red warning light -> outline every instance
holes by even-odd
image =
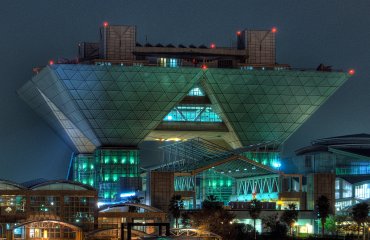
[[[106,20],[103,24],[103,25],[105,28],[108,27],[109,24]]]
[[[207,65],[204,64],[200,67],[204,70],[206,70],[208,68]]]
[[[351,75],[354,75],[355,74],[355,70],[353,69],[351,69],[347,72]]]
[[[210,47],[212,49],[216,48],[216,46],[213,42],[212,44],[211,42]]]
[[[54,65],[54,61],[52,60],[50,60],[49,63],[49,65]]]
[[[237,33],[237,36],[239,36],[241,35],[241,31],[237,31],[236,35]]]
[[[275,27],[274,26],[271,30],[272,33],[276,33],[277,32],[277,28]]]

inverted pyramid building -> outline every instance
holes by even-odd
[[[214,138],[218,137],[233,149],[251,144],[272,141],[283,142],[305,122],[349,77],[348,73],[334,72],[284,70],[250,70],[237,69],[170,68],[143,66],[106,66],[75,64],[56,64],[46,67],[19,90],[19,95],[39,114],[79,153],[90,153],[100,147],[136,147],[140,142],[161,137],[162,133],[175,138],[186,133],[192,137],[197,136]],[[193,106],[204,106],[198,113],[199,117],[187,118],[184,113]],[[211,112],[220,118],[216,121],[200,117],[206,111]],[[168,117],[171,111],[176,111],[184,117],[180,120]],[[196,88],[203,92],[202,96],[188,96]]]

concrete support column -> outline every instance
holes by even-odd
[[[13,231],[11,230],[6,230],[6,239],[9,240],[13,240]]]
[[[78,240],[82,240],[83,239],[82,236],[82,232],[80,231],[76,231],[76,238],[74,239]]]

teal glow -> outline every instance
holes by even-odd
[[[178,106],[171,110],[171,112],[165,116],[164,121],[171,121],[192,122],[222,122],[222,120],[217,113],[214,112],[211,106],[205,105],[178,105]]]
[[[104,156],[104,163],[107,164],[109,163],[110,159],[107,155],[105,158]]]
[[[232,181],[231,180],[227,180],[227,185],[229,188],[232,184]]]
[[[280,152],[276,151],[266,152],[261,152],[263,151],[259,152],[247,152],[243,153],[244,156],[254,161],[262,164],[265,165],[276,168],[280,168],[281,164],[280,155]],[[279,165],[280,163],[280,166],[277,165]]]
[[[115,174],[113,176],[113,180],[115,183],[118,179],[118,176],[119,175]]]
[[[188,92],[188,96],[205,96],[205,95],[202,89],[198,87],[194,87],[196,88],[191,89],[189,93]]]
[[[122,156],[121,161],[122,164],[125,164],[127,160],[127,157],[126,156]]]
[[[117,163],[118,161],[117,157],[113,157],[113,163]]]

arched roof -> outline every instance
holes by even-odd
[[[51,220],[46,219],[42,220],[29,220],[21,223],[17,223],[17,225],[12,226],[11,230],[13,230],[15,229],[29,224],[36,223],[48,222],[57,223],[70,228],[78,231],[82,231],[82,229],[80,227],[67,222],[62,221],[53,219]]]
[[[124,207],[129,206],[141,208],[146,210],[150,212],[163,212],[163,211],[154,207],[148,205],[136,203],[132,203],[126,202],[125,203],[111,204],[105,205],[100,208],[99,207],[99,212],[103,212],[108,210],[110,209]]]
[[[8,180],[0,179],[0,190],[21,190],[26,189],[25,187],[21,185],[14,182]]]
[[[88,185],[83,184],[78,182],[66,180],[50,180],[52,181],[47,181],[30,186],[30,189],[33,190],[96,190],[96,189]]]

